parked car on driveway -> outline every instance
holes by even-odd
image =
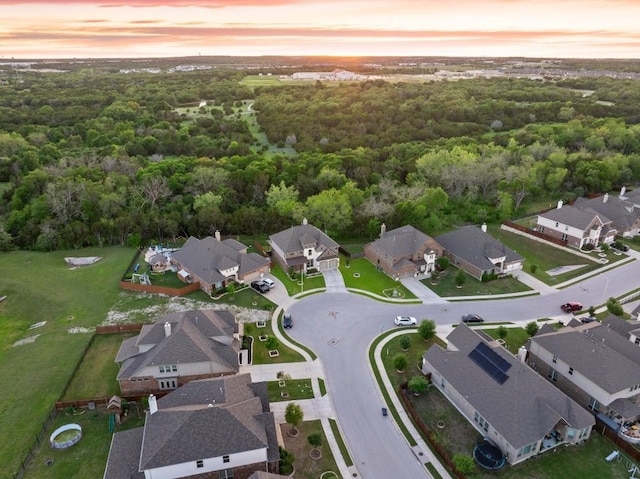
[[[483,318],[477,314],[473,313],[469,313],[462,316],[462,322],[467,323],[480,323],[485,322]]]
[[[563,312],[570,313],[577,311],[581,311],[583,309],[583,305],[581,303],[577,302],[567,302],[560,307]]]
[[[264,278],[263,277],[262,282],[266,284],[269,288],[270,289],[274,288],[276,283],[272,280],[268,278]]]
[[[598,321],[597,318],[590,316],[584,316],[581,318],[581,322],[586,324],[589,323]]]
[[[283,317],[283,328],[288,329],[292,328],[293,324],[292,318],[290,314],[285,314]]]
[[[269,287],[267,284],[262,281],[253,281],[251,284],[251,288],[263,294],[269,291]]]
[[[394,320],[395,325],[400,326],[408,326],[415,325],[418,323],[417,322],[416,318],[408,316],[397,316]]]

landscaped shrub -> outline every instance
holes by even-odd
[[[406,355],[401,353],[397,353],[392,359],[392,362],[393,366],[396,370],[401,372],[402,370],[403,372],[406,367],[408,362]]]
[[[501,326],[498,327],[497,333],[499,338],[503,340],[507,337],[508,333],[508,331],[506,327],[501,325]]]
[[[535,274],[535,273],[537,270],[538,266],[535,264],[531,264],[529,268],[531,273],[531,274]]]
[[[285,449],[281,446],[279,446],[280,458],[279,466],[280,470],[280,474],[287,475],[293,473],[293,464],[295,460],[294,454]]]
[[[316,432],[311,434],[308,437],[308,443],[312,446],[316,448],[320,447],[322,444],[322,436],[320,433]]]
[[[270,350],[274,350],[278,348],[279,346],[279,341],[273,336],[269,336],[265,343],[266,347]]]
[[[611,297],[607,302],[606,306],[608,311],[612,314],[617,316],[621,316],[625,313],[624,312],[622,305],[620,304],[616,298]]]
[[[449,266],[450,262],[449,258],[444,256],[442,256],[436,260],[436,263],[438,268],[443,271],[444,270]]]
[[[471,456],[459,453],[454,455],[452,459],[458,471],[464,474],[469,474],[475,471],[475,466],[474,461]]]
[[[428,385],[428,381],[424,376],[420,375],[421,376],[415,376],[411,379],[410,379],[408,383],[408,387],[413,393],[417,395],[423,392],[427,389]]]
[[[408,335],[404,335],[400,337],[400,345],[403,350],[408,350],[411,344],[411,340],[409,336]]]
[[[539,328],[538,324],[534,321],[528,322],[525,328],[526,331],[529,336],[533,336],[538,332]]]
[[[427,341],[431,339],[435,336],[436,326],[433,320],[426,319],[421,322],[418,328],[418,333],[423,340]]]
[[[457,287],[460,287],[465,283],[466,279],[466,275],[463,269],[459,268],[457,272],[454,279],[455,283]]]

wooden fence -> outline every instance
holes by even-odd
[[[439,456],[447,465],[453,473],[458,479],[466,479],[466,475],[459,471],[446,450],[441,446],[432,432],[422,419],[413,406],[408,396],[408,382],[404,382],[399,387],[399,395],[404,405],[406,411],[408,412],[416,426],[419,428],[423,435],[428,440],[431,447],[436,451]],[[428,378],[430,381],[430,374]]]
[[[640,464],[640,451],[633,445],[627,442],[614,431],[605,425],[605,423],[601,421],[595,416],[596,425],[594,426],[594,430],[610,440],[616,447],[622,451],[634,461]]]
[[[95,334],[101,335],[108,334],[112,334],[132,332],[139,332],[144,324],[140,323],[138,324],[127,324],[115,325],[101,326],[97,326],[95,330]]]
[[[145,285],[137,283],[132,283],[128,281],[120,281],[120,288],[123,289],[133,291],[142,291],[152,293],[169,295],[170,296],[184,296],[200,289],[200,282],[191,283],[181,288],[175,288],[151,285]]]
[[[567,246],[568,241],[564,240],[564,241],[545,234],[538,231],[535,231],[530,228],[514,223],[504,220],[502,224],[509,227],[527,234],[561,246]]]

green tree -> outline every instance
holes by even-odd
[[[392,363],[394,368],[399,372],[403,372],[405,369],[407,365],[408,361],[406,355],[401,353],[397,353],[392,359]]]
[[[497,332],[498,337],[503,340],[507,337],[508,333],[508,329],[504,326],[502,325],[498,327]]]
[[[538,331],[539,327],[537,323],[538,322],[532,321],[526,324],[525,330],[530,337],[535,335]]]
[[[475,465],[473,457],[465,454],[455,453],[452,459],[454,463],[456,468],[460,473],[465,474],[472,474],[475,470]]]
[[[270,350],[274,350],[278,348],[279,346],[279,342],[277,338],[273,336],[269,336],[265,342],[265,346]]]
[[[283,179],[279,184],[280,185],[272,184],[266,193],[266,199],[267,205],[276,210],[279,215],[285,218],[293,218],[295,211],[300,208],[301,204],[299,202],[299,192],[295,187],[286,185]]]
[[[320,448],[323,442],[322,434],[318,432],[314,432],[308,436],[308,443],[315,448]]]
[[[457,287],[462,287],[466,280],[466,275],[465,271],[461,268],[459,268],[455,276],[454,280]]]
[[[436,323],[432,320],[426,319],[422,320],[418,328],[418,333],[421,338],[425,341],[431,340],[435,336],[436,328]]]
[[[305,203],[309,220],[312,224],[321,225],[325,231],[346,231],[352,223],[352,208],[349,199],[344,193],[333,188],[323,191],[316,195],[309,197]]]
[[[303,421],[304,415],[301,407],[296,403],[292,402],[287,405],[285,412],[285,421],[292,426],[291,432],[297,433],[297,425]]]
[[[612,314],[617,316],[621,316],[625,313],[624,312],[622,305],[620,304],[616,298],[610,297],[607,302],[606,305],[608,311]]]
[[[443,271],[446,270],[450,263],[450,262],[449,258],[445,256],[442,256],[436,260],[436,263],[439,269]]]
[[[418,375],[411,378],[408,383],[408,388],[416,395],[418,395],[426,390],[429,384],[428,380],[422,375]]]
[[[408,350],[411,344],[411,340],[409,336],[407,335],[402,335],[399,340],[401,348],[406,351],[407,350]]]
[[[280,458],[279,465],[280,473],[284,475],[292,474],[293,470],[293,465],[295,461],[295,457],[292,452],[289,451],[281,446],[279,446]]]

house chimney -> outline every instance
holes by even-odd
[[[302,225],[307,225],[308,223],[308,222],[307,218],[303,218],[302,223]]]
[[[558,209],[562,208],[563,204],[563,201],[561,200],[559,200],[557,204],[557,209]]]
[[[382,223],[380,229],[380,237],[383,237],[386,232],[386,224],[384,223]]]
[[[605,194],[603,197],[603,203],[606,203],[608,201],[609,195],[610,194],[606,193]]]
[[[158,411],[157,403],[156,398],[153,394],[151,394],[148,399],[149,409],[150,414],[153,414]]]
[[[481,226],[481,230],[486,233],[487,231],[487,227],[486,223],[483,223]]]
[[[219,230],[216,230],[215,233],[215,238],[217,241],[221,241],[221,236]]]
[[[626,192],[626,186],[622,186],[620,192],[620,197],[624,197],[624,196]]]
[[[169,322],[165,322],[164,326],[165,336],[166,337],[168,338],[171,334],[171,325]]]
[[[520,346],[520,347],[518,350],[517,356],[520,361],[524,364],[526,360],[526,356],[527,352],[526,348],[524,346]]]

